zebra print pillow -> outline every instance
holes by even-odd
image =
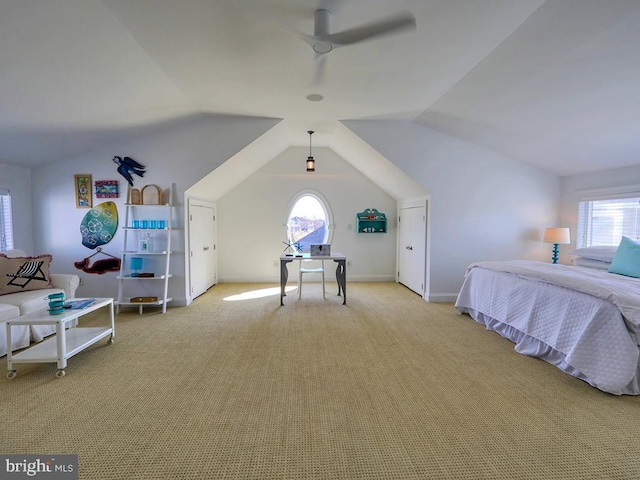
[[[47,288],[50,286],[50,264],[52,260],[52,256],[47,254],[34,257],[22,257],[10,258],[3,254],[0,254],[0,295]]]

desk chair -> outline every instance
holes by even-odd
[[[319,273],[322,275],[322,279],[323,299],[326,298],[325,287],[325,279],[324,260],[302,260],[300,263],[299,275],[298,286],[299,299],[301,298],[301,294],[302,280],[303,274],[310,273]],[[304,264],[313,264],[319,261],[321,265],[320,267],[303,267]]]

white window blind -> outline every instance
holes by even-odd
[[[11,199],[10,192],[7,190],[0,189],[0,251],[5,251],[14,249],[12,216]]]
[[[618,245],[623,235],[634,240],[640,240],[640,193],[633,196],[627,196],[623,198],[585,199],[579,203],[579,213],[577,247],[583,247],[605,245]]]

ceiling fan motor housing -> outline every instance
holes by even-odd
[[[324,9],[320,9],[315,12],[314,35],[316,41],[313,45],[313,49],[316,53],[321,54],[329,53],[333,47],[330,41],[322,40],[322,37],[329,35],[331,31],[331,27],[330,23],[331,19],[331,15],[329,11]]]

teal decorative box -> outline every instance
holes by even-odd
[[[364,211],[356,214],[357,220],[357,226],[356,231],[359,233],[387,233],[387,218],[385,214],[380,212],[376,209],[365,209]]]

